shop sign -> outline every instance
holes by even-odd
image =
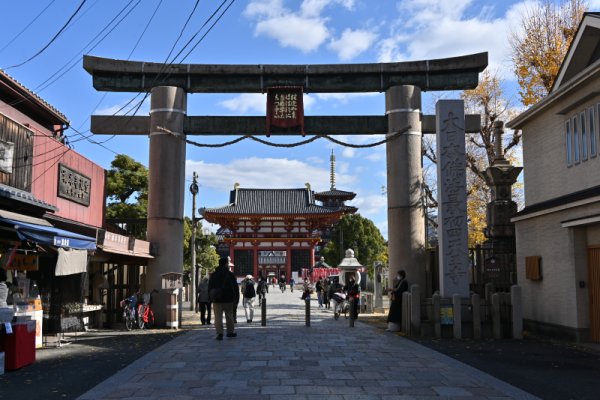
[[[70,239],[68,238],[63,237],[59,236],[54,236],[53,241],[54,246],[59,247],[70,247]]]
[[[58,189],[58,196],[77,203],[88,206],[90,203],[91,179],[62,164],[59,164]]]
[[[38,271],[38,256],[29,254],[30,255],[15,253],[11,261],[7,266],[7,269],[11,270],[22,271]]]
[[[170,273],[161,274],[162,282],[161,288],[164,289],[172,289],[183,288],[182,275],[181,273],[172,272]]]
[[[267,106],[266,131],[268,137],[271,132],[298,132],[304,134],[303,90],[303,87],[272,87],[267,89]]]

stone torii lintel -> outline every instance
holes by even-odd
[[[258,116],[251,117],[245,116],[201,116],[195,117],[185,117],[184,124],[184,131],[185,135],[232,136],[254,135],[258,136],[266,134],[266,117]],[[306,135],[357,135],[384,134],[388,132],[388,118],[384,116],[307,116],[305,120],[304,131]],[[149,135],[150,117],[142,116],[91,116],[91,132],[95,134],[108,135]],[[481,119],[479,114],[466,115],[465,128],[466,133],[478,133],[481,128]],[[422,134],[435,134],[435,115],[422,115]],[[300,135],[297,133],[271,133],[272,136],[291,135]]]
[[[392,86],[411,85],[418,87],[423,91],[440,90],[462,90],[475,88],[478,84],[478,76],[488,65],[488,52],[474,54],[450,58],[390,63],[279,65],[168,64],[110,59],[86,55],[83,59],[83,68],[92,75],[94,89],[101,91],[128,92],[150,92],[153,87],[162,86],[180,87],[188,93],[264,93],[270,86],[302,86],[305,93],[383,92]]]

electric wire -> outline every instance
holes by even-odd
[[[33,23],[57,0],[51,0],[49,4],[40,11],[32,20],[25,24],[24,28],[20,31],[1,48],[0,49],[0,53],[1,53],[8,47],[17,39],[29,28],[33,25]]]
[[[47,49],[60,35],[66,28],[72,20],[78,13],[87,1],[88,0],[82,0],[77,8],[67,21],[61,28],[50,40],[45,46],[29,58],[26,60],[18,64],[4,68],[6,70],[15,68],[20,67],[25,64],[34,59]]]

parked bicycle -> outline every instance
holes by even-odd
[[[158,293],[157,289],[152,291],[152,292],[143,294],[137,293],[126,298],[121,301],[120,305],[123,309],[123,319],[125,323],[126,329],[130,331],[134,328],[145,329],[149,329],[153,327],[155,322],[154,314],[151,306],[153,293]]]
[[[151,329],[154,325],[155,320],[153,311],[151,306],[152,302],[152,293],[159,293],[156,289],[148,293],[144,293],[142,296],[142,304],[138,305],[138,314],[137,322],[140,329]]]
[[[342,313],[347,320],[349,314],[350,306],[349,301],[345,293],[341,292],[335,292],[333,295],[332,300],[334,303],[334,319],[337,320]]]

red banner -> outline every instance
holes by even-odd
[[[266,129],[267,137],[273,132],[299,132],[304,136],[303,87],[272,87],[267,89],[267,108]]]

